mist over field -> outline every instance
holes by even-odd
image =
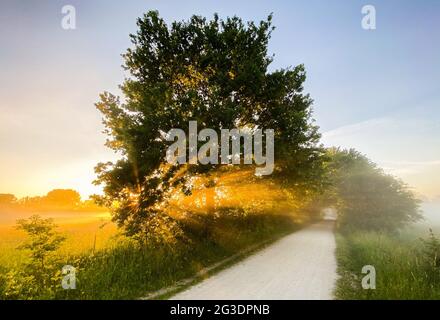
[[[440,233],[440,200],[434,200],[432,201],[428,201],[422,202],[421,207],[422,213],[423,211],[424,220],[421,221],[417,223],[417,227],[423,228],[427,228],[426,230],[427,232],[428,228],[432,228],[435,232]]]

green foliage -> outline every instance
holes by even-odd
[[[38,215],[34,215],[27,219],[22,219],[17,221],[17,229],[23,230],[27,234],[28,238],[26,242],[20,245],[18,249],[30,252],[30,261],[25,267],[24,271],[9,271],[4,278],[5,283],[4,292],[5,297],[9,299],[37,298],[43,298],[46,296],[51,296],[60,283],[61,273],[54,253],[60,246],[65,239],[54,230],[55,226],[51,219],[41,219]]]
[[[3,285],[0,292],[3,299],[7,300],[28,299],[32,299],[32,297],[36,297],[38,294],[38,284],[34,276],[30,275],[26,275],[24,272],[20,271],[11,270],[5,274],[0,276],[0,279]]]
[[[156,11],[150,11],[137,21],[138,31],[130,37],[133,45],[124,55],[126,68],[130,75],[121,86],[124,96],[123,100],[109,93],[104,93],[96,106],[103,116],[103,121],[109,138],[106,145],[121,154],[122,158],[116,162],[100,163],[95,169],[98,176],[96,183],[104,185],[105,197],[97,197],[102,204],[113,208],[115,221],[126,230],[127,234],[153,233],[148,220],[162,217],[160,213],[169,190],[178,186],[185,188],[185,181],[195,174],[215,169],[215,165],[191,165],[184,174],[176,175],[177,167],[169,168],[165,166],[166,149],[169,144],[163,134],[174,128],[187,128],[189,120],[197,120],[199,128],[211,128],[218,131],[222,128],[274,128],[275,134],[276,170],[279,179],[288,180],[291,185],[310,187],[319,183],[320,158],[323,152],[317,145],[319,135],[311,120],[311,98],[302,91],[306,76],[303,66],[269,72],[268,67],[273,60],[266,52],[272,29],[271,16],[257,24],[253,22],[244,23],[240,18],[234,17],[221,20],[216,14],[211,21],[199,16],[192,16],[188,21],[173,22],[169,27]]]
[[[366,157],[355,150],[348,150],[330,149],[328,153],[331,160],[328,166],[328,171],[332,187],[328,192],[329,202],[334,204],[338,210],[338,225],[343,229],[387,231],[394,231],[421,218],[419,207],[419,202],[409,188],[403,182],[392,176],[386,174]]]
[[[337,236],[338,247],[337,251],[338,267],[339,276],[336,289],[336,298],[344,299],[440,299],[440,268],[434,264],[440,248],[437,239],[431,234],[429,238],[419,242],[415,238],[409,239],[404,239],[400,236],[374,232],[357,231],[353,233],[345,233]],[[376,290],[366,290],[362,288],[361,283],[362,277],[366,275],[361,273],[362,267],[366,265],[374,265],[376,272]]]
[[[55,226],[53,223],[52,219],[41,219],[38,215],[34,215],[27,219],[22,219],[17,221],[17,228],[27,233],[28,237],[28,241],[21,245],[19,249],[29,250],[31,254],[32,263],[43,269],[45,268],[45,263],[49,255],[59,248],[61,244],[65,239],[65,237],[61,236],[54,230]]]

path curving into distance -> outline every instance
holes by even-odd
[[[333,299],[333,291],[337,277],[336,270],[337,266],[335,256],[336,244],[333,229],[334,221],[322,221],[287,236],[240,262],[185,290],[175,295],[171,299],[191,300],[196,299],[229,299],[233,300],[288,299],[303,299],[310,300]]]

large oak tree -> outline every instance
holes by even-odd
[[[297,186],[315,187],[319,182],[317,171],[321,165],[322,149],[317,146],[319,135],[311,119],[311,98],[303,92],[303,84],[306,77],[303,65],[292,68],[268,71],[274,56],[268,56],[268,42],[272,33],[271,16],[257,24],[253,22],[244,23],[239,17],[233,17],[222,20],[216,14],[211,21],[199,16],[192,16],[188,21],[174,22],[168,26],[156,11],[150,11],[137,21],[138,32],[130,36],[133,46],[123,55],[128,76],[122,85],[123,99],[109,93],[103,93],[96,105],[103,115],[103,120],[108,136],[107,146],[120,153],[122,158],[114,163],[99,163],[96,168],[98,176],[96,183],[103,184],[105,195],[99,200],[109,206],[116,203],[113,208],[115,220],[132,235],[155,231],[160,223],[173,223],[161,213],[161,205],[168,190],[178,185],[185,186],[185,180],[198,172],[215,170],[215,165],[197,165],[187,166],[185,173],[175,174],[179,168],[165,165],[166,149],[170,143],[166,141],[164,134],[173,128],[187,128],[189,120],[197,120],[199,129],[211,128],[217,131],[223,128],[269,128],[275,130],[275,149],[276,171],[273,177]]]

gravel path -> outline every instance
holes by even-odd
[[[332,293],[336,279],[335,240],[333,230],[334,221],[324,221],[308,227],[285,237],[266,248],[227,269],[172,297],[172,299],[190,300],[195,299],[229,299],[234,300],[257,299],[304,299],[308,300],[333,299]]]

